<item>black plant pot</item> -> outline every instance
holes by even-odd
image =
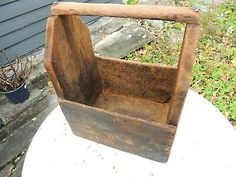
[[[27,88],[25,83],[23,84],[19,87],[16,89],[12,91],[6,92],[0,92],[0,93],[5,95],[12,103],[16,104],[25,102],[28,98],[29,98],[30,94]]]

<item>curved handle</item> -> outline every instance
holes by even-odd
[[[156,19],[186,23],[199,24],[200,14],[194,11],[190,8],[185,7],[165,6],[143,5],[132,5],[110,4],[99,4],[85,3],[63,2],[59,2],[61,3],[54,4],[51,9],[51,14],[54,15],[75,15],[75,14],[83,16],[83,15],[88,16],[107,16],[114,17],[133,18],[152,19]]]

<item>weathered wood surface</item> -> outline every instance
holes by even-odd
[[[93,106],[99,108],[101,108],[108,111],[139,118],[150,121],[153,121],[165,124],[167,123],[167,115],[169,108],[169,103],[158,103],[158,102],[145,99],[138,97],[134,97],[129,95],[125,95],[114,93],[115,92],[108,90],[104,90],[100,95]]]
[[[54,37],[47,36],[52,39],[52,58],[56,58],[51,61],[53,69],[56,74],[57,79],[60,84],[61,89],[65,98],[69,100],[81,102],[82,103],[91,105],[97,99],[98,93],[100,93],[101,88],[100,81],[97,69],[96,61],[94,55],[91,42],[89,30],[83,23],[78,16],[62,16],[58,17],[49,17],[53,18],[54,32],[50,34]]]
[[[103,89],[108,89],[126,95],[130,95],[148,99],[159,102],[167,102],[171,97],[174,87],[176,75],[176,68],[172,67],[158,65],[152,64],[143,64],[136,62],[122,60],[109,58],[97,58],[97,63],[100,77],[101,77]]]
[[[59,98],[59,102],[64,113],[74,133],[82,137],[101,143],[154,160],[163,162],[167,161],[174,136],[189,85],[199,30],[199,15],[193,11],[185,10],[176,13],[175,8],[165,7],[158,7],[154,12],[151,6],[132,6],[116,5],[112,6],[100,5],[93,5],[77,4],[73,7],[70,7],[74,4],[60,3],[52,7],[52,11],[55,16],[50,17],[48,21],[45,54],[45,66],[53,83]],[[83,24],[78,16],[73,14],[86,15],[97,15],[131,17],[153,18],[160,17],[166,20],[173,20],[187,23],[180,59],[178,64],[178,68],[149,64],[144,64],[116,59],[102,57],[95,57],[91,43],[90,34],[86,26]],[[186,14],[189,14],[189,21],[184,18]],[[142,14],[139,7],[145,8]]]
[[[128,18],[132,18],[153,19],[157,19],[187,23],[194,23],[199,24],[199,13],[194,11],[190,8],[185,7],[165,6],[161,6],[139,5],[134,5],[104,4],[94,4],[90,3],[88,4],[82,3],[62,2],[52,6],[51,11],[52,15],[73,15],[77,14],[77,15],[100,16],[123,17]]]
[[[198,37],[200,32],[200,26],[195,24],[187,24],[185,31],[182,48],[180,59],[178,65],[178,69],[176,78],[174,91],[172,94],[171,104],[168,115],[168,119],[170,124],[177,126],[181,113],[184,103],[186,95],[190,85],[192,69],[194,61],[195,54],[195,50],[197,46]]]
[[[59,17],[55,16],[51,16],[53,17],[49,17],[47,21],[46,31],[45,42],[44,62],[44,65],[46,69],[53,84],[55,90],[58,97],[64,97],[63,91],[61,85],[58,81],[57,77],[52,65],[53,55],[52,56],[53,46],[53,36],[55,32],[55,20]]]
[[[66,117],[73,132],[77,135],[115,148],[139,155],[143,157],[162,162],[166,162],[168,158],[173,141],[174,135],[175,135],[176,127],[167,125],[163,125],[155,122],[146,121],[142,119],[126,116],[121,114],[111,113],[104,110],[65,100],[63,99],[59,99],[59,103]]]

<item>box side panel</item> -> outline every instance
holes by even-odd
[[[144,98],[148,98],[158,102],[167,102],[171,97],[172,92],[173,92],[176,75],[176,68],[172,67],[153,65],[155,64],[144,64],[135,62],[131,62],[117,59],[103,58],[97,58],[97,62],[99,71],[102,81],[103,89],[110,89],[114,91],[122,94],[136,96]]]
[[[96,100],[101,90],[100,78],[99,78],[97,66],[92,47],[90,35],[88,28],[85,26],[78,16],[74,15],[70,15],[66,16],[59,16],[55,19],[54,26],[53,36],[52,55],[52,66],[62,90],[63,90],[63,95],[66,99],[79,102],[90,105]]]
[[[176,128],[171,126],[164,125],[153,123],[140,119],[132,117],[125,116],[120,114],[110,113],[103,110],[91,107],[73,102],[58,99],[63,112],[72,129],[73,133],[84,138],[98,142],[109,146],[115,148],[131,153],[153,160],[161,162],[166,162],[168,158],[173,141],[175,133]]]

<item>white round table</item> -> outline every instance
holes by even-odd
[[[45,120],[37,132],[28,150],[23,168],[22,177],[114,177],[150,177],[154,176],[163,177],[200,177],[204,176],[215,177],[236,177],[236,132],[226,118],[210,103],[201,96],[194,92],[189,90],[176,135],[169,159],[168,163],[161,163],[153,161],[128,153],[99,144],[73,135],[59,107],[56,108]]]

